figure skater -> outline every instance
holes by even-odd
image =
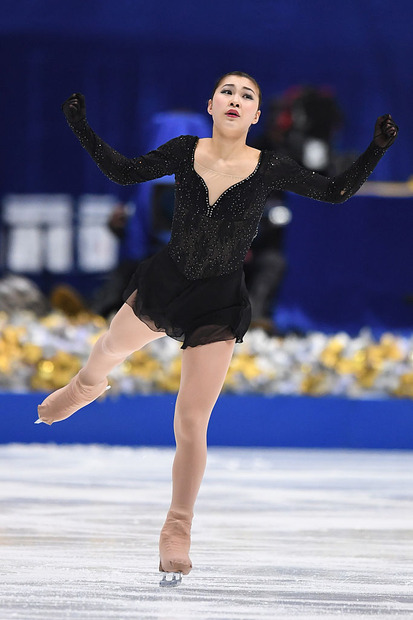
[[[39,422],[50,424],[63,420],[101,395],[108,387],[107,374],[128,356],[154,340],[168,335],[182,343],[182,370],[174,417],[176,448],[172,472],[173,485],[172,500],[159,540],[161,585],[176,585],[192,568],[189,556],[191,526],[194,506],[204,473],[207,454],[206,436],[209,418],[222,388],[236,342],[241,343],[250,323],[251,309],[244,279],[243,261],[257,230],[267,196],[274,190],[290,191],[325,202],[342,203],[356,193],[397,136],[398,128],[389,114],[377,118],[372,142],[361,156],[339,176],[328,178],[302,168],[291,158],[247,146],[246,139],[250,126],[257,123],[260,116],[261,90],[255,79],[243,72],[234,71],[224,75],[216,83],[207,107],[213,121],[212,138],[201,138],[182,134],[143,156],[129,159],[117,152],[96,135],[87,122],[84,96],[77,92],[61,105],[69,126],[104,174],[116,183],[128,185],[174,174],[176,182],[175,206],[170,241],[166,247],[140,264],[124,294],[124,303],[111,322],[109,329],[96,343],[85,366],[67,385],[48,396],[38,408]]]

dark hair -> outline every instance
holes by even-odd
[[[220,83],[228,76],[233,75],[249,79],[258,89],[258,96],[259,100],[258,104],[258,108],[260,108],[262,101],[262,96],[261,89],[257,81],[253,77],[248,74],[244,72],[238,71],[231,71],[222,75],[216,82],[213,89],[211,99],[212,99]]]

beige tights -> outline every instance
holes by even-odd
[[[141,321],[137,318],[132,309],[127,303],[123,305],[112,320],[108,331],[98,339],[93,348],[86,364],[79,374],[82,384],[87,385],[94,385],[106,377],[113,368],[122,362],[130,355],[152,341],[165,335],[163,332],[157,332],[153,331]]]
[[[227,340],[184,349],[182,353],[181,381],[175,409],[174,428],[176,443],[176,452],[172,470],[173,490],[171,505],[160,538],[160,566],[167,572],[181,571],[185,574],[189,572],[192,566],[189,558],[190,532],[194,506],[204,473],[207,455],[207,429],[210,416],[223,384],[233,352],[234,340]],[[155,332],[137,318],[129,305],[124,304],[113,319],[107,332],[99,338],[92,350],[85,366],[68,385],[48,396],[39,408],[39,418],[49,424],[64,419],[99,396],[105,390],[107,383],[106,377],[112,369],[132,353],[154,340],[163,336],[164,332]]]
[[[86,365],[66,386],[50,394],[38,408],[39,420],[49,425],[67,418],[77,411],[97,398],[104,392],[107,386],[107,374],[134,351],[139,349],[151,341],[164,336],[164,332],[154,332],[144,323],[137,318],[129,305],[124,304],[113,319],[107,332],[99,338],[92,350]]]
[[[160,547],[161,567],[166,571],[181,571],[185,574],[189,572],[192,566],[189,558],[190,530],[194,506],[203,477],[207,458],[207,429],[211,413],[221,390],[231,359],[234,347],[234,340],[230,340],[184,349],[182,355],[181,383],[176,403],[174,422],[176,445],[176,451],[173,467],[173,494],[169,513],[161,534]]]

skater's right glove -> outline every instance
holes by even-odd
[[[376,122],[374,132],[374,136],[373,140],[376,145],[382,148],[387,148],[392,145],[396,138],[398,134],[399,128],[394,121],[390,114],[386,114],[379,117]]]
[[[74,93],[63,103],[61,107],[66,118],[69,124],[72,125],[76,124],[86,118],[86,109],[85,98],[83,94],[79,93]]]

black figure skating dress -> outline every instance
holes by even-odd
[[[131,305],[136,315],[154,331],[161,331],[182,343],[182,348],[235,338],[240,343],[251,321],[251,309],[244,279],[243,261],[255,235],[268,195],[275,190],[289,191],[322,201],[340,204],[352,196],[366,180],[386,150],[371,143],[365,152],[343,173],[336,177],[329,178],[304,169],[288,156],[279,156],[271,151],[262,151],[255,170],[247,177],[230,186],[210,205],[207,183],[195,167],[195,154],[198,138],[190,135],[179,136],[141,157],[127,158],[110,147],[93,132],[85,119],[70,126],[84,147],[107,177],[117,183],[124,185],[134,184],[173,174],[176,181],[174,214],[170,241],[164,249],[140,263],[124,295],[124,300]]]

